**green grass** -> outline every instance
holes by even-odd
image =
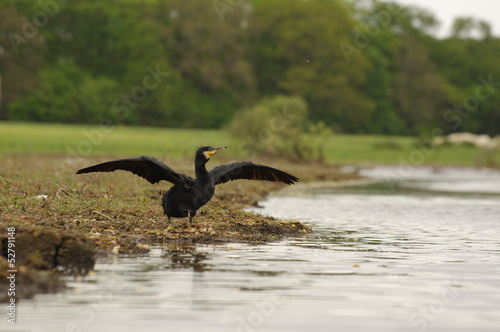
[[[325,148],[326,152],[327,160],[331,162],[348,163],[359,163],[398,164],[402,162],[407,162],[414,165],[429,164],[464,165],[487,165],[487,158],[497,158],[497,164],[500,158],[498,150],[494,156],[489,156],[483,151],[479,150],[472,146],[445,146],[434,149],[427,146],[419,147],[417,139],[413,137],[403,136],[361,135],[334,135],[328,141]]]
[[[83,125],[50,124],[17,123],[7,122],[0,122],[0,154],[19,153],[53,153],[57,154],[80,153],[84,155],[121,155],[128,156],[146,154],[160,156],[168,155],[174,157],[181,157],[189,153],[190,158],[195,147],[199,145],[226,145],[229,138],[222,132],[211,130],[174,129],[147,127],[127,127],[119,126],[110,131],[101,130],[99,126]]]
[[[46,124],[0,122],[0,154],[66,154],[70,153],[83,156],[97,155],[132,156],[145,154],[162,158],[192,158],[193,151],[197,145],[228,146],[227,150],[223,154],[229,158],[248,158],[239,147],[242,142],[232,137],[226,132],[219,130],[159,128],[147,127],[116,127],[110,132],[101,131],[98,126],[84,125]],[[453,146],[419,150],[414,137],[361,135],[332,135],[325,144],[326,161],[338,163],[382,163],[397,164],[404,160],[417,164],[492,165],[499,162],[499,152],[489,155],[471,146],[451,147]]]

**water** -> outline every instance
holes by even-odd
[[[400,168],[378,167],[361,172],[374,180],[362,186],[340,187],[304,187],[268,198],[256,212],[283,218],[298,219],[312,226],[317,234],[265,245],[234,244],[157,247],[146,257],[115,257],[98,260],[95,273],[81,281],[70,281],[68,291],[58,294],[36,296],[33,300],[20,302],[18,310],[18,322],[13,331],[231,331],[500,331],[500,172],[468,169],[444,169],[437,173],[431,168],[422,168],[404,173]],[[1,331],[8,325],[0,322]]]

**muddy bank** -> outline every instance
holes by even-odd
[[[2,273],[6,273],[7,257],[7,227],[16,227],[16,256],[17,279],[20,291],[15,296],[19,298],[29,297],[36,293],[53,292],[65,286],[60,280],[61,275],[76,275],[85,274],[92,269],[97,255],[120,254],[139,254],[148,252],[150,246],[174,243],[210,243],[233,242],[263,243],[282,239],[289,236],[296,236],[311,233],[312,229],[298,221],[280,220],[244,212],[241,208],[255,205],[273,191],[280,190],[284,185],[257,181],[236,181],[218,187],[214,198],[200,210],[192,223],[188,223],[187,219],[175,219],[169,224],[160,206],[160,197],[168,187],[168,183],[152,186],[141,179],[124,172],[78,176],[73,173],[81,165],[65,165],[56,158],[39,156],[31,164],[24,158],[13,156],[3,160],[0,170],[0,238],[2,245],[0,262]],[[339,181],[358,178],[357,174],[343,173],[333,166],[297,164],[263,161],[284,169],[300,178],[302,182],[313,181]],[[175,167],[190,175],[191,161],[179,161]],[[0,289],[2,296],[7,293]]]
[[[15,276],[15,289],[11,289],[15,294],[15,298],[28,298],[37,293],[46,293],[56,291],[64,287],[64,283],[59,278],[64,275],[84,275],[94,268],[96,250],[92,243],[84,237],[73,234],[20,224],[12,221],[7,229],[4,224],[0,225],[0,241],[1,245],[0,256],[0,278],[4,279]],[[2,282],[0,288],[0,302],[8,300],[10,284]],[[15,229],[15,234],[12,233],[11,229]]]

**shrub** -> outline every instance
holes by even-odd
[[[100,77],[94,78],[86,74],[79,68],[71,63],[64,63],[39,71],[37,88],[21,101],[10,104],[8,108],[10,120],[25,121],[54,122],[93,123],[97,123],[105,118],[117,118],[111,111],[110,106],[114,97],[116,97],[116,83],[111,79]]]
[[[248,153],[254,155],[258,154],[263,155],[283,157],[298,161],[309,160],[324,161],[324,145],[327,137],[332,133],[331,129],[321,122],[317,123],[308,122],[308,108],[306,103],[302,98],[294,96],[276,96],[263,99],[251,108],[244,109],[236,113],[228,128],[229,132],[236,137],[243,139],[242,149]]]

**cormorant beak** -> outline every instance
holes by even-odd
[[[212,150],[206,151],[204,153],[205,157],[208,159],[217,153],[222,150],[227,149],[226,145],[221,147],[217,148],[210,149]]]

